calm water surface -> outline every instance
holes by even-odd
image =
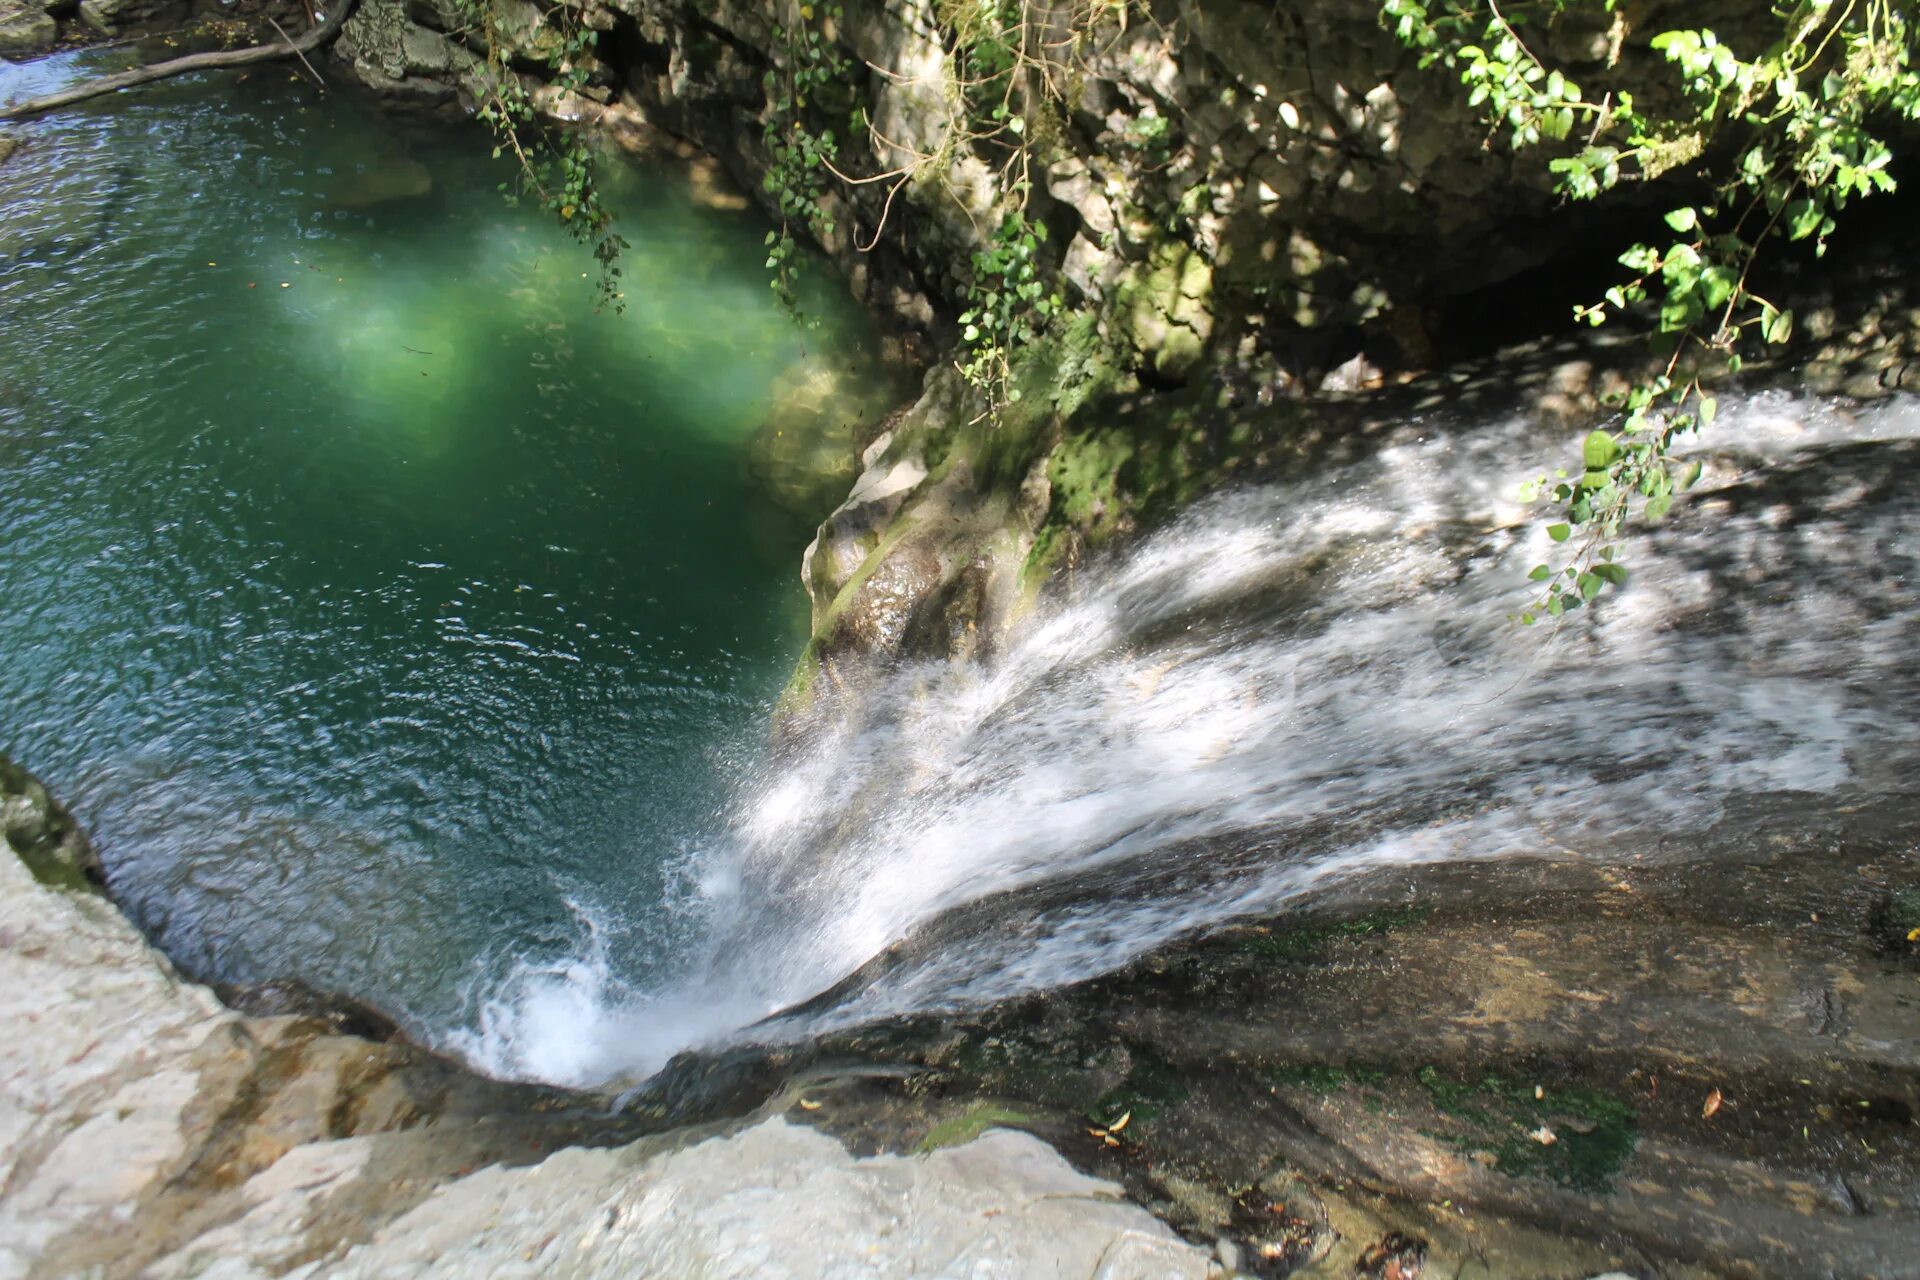
[[[797,565],[821,496],[845,481],[851,428],[885,406],[859,319],[823,290],[806,331],[776,311],[762,271],[761,222],[698,206],[673,175],[623,171],[612,184],[629,240],[627,316],[595,315],[587,255],[532,211],[507,208],[478,130],[397,123],[352,100],[321,97],[275,70],[241,83],[185,84],[32,125],[0,180],[0,744],[76,804],[133,915],[192,971],[238,981],[289,975],[370,998],[432,1036],[468,1020],[476,993],[510,966],[574,951],[585,929],[634,973],[672,962],[679,881],[755,744],[805,632]],[[70,58],[0,71],[0,99],[41,90],[84,69]]]

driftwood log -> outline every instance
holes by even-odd
[[[337,6],[323,21],[296,38],[234,50],[193,54],[95,79],[59,92],[0,107],[0,120],[26,118],[107,94],[191,72],[234,68],[306,55],[335,39],[353,10],[356,0],[338,0]]]

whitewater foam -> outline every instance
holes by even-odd
[[[1524,421],[1410,424],[1367,457],[1309,478],[1223,492],[1081,579],[1076,595],[1047,609],[990,668],[910,667],[885,680],[854,719],[769,768],[692,871],[698,939],[675,976],[644,991],[624,984],[588,934],[574,956],[531,960],[493,994],[459,1047],[491,1071],[579,1084],[646,1075],[682,1047],[805,1034],[865,1019],[987,1001],[1097,975],[1169,941],[1383,867],[1534,851],[1596,857],[1715,821],[1732,799],[1789,790],[1828,795],[1863,785],[1860,763],[1919,751],[1920,689],[1912,672],[1915,490],[1897,480],[1919,461],[1920,407],[1909,400],[1861,414],[1768,394],[1727,406],[1712,438],[1687,445],[1708,465],[1705,483],[1668,524],[1635,537],[1629,586],[1554,628],[1521,629],[1508,621],[1527,569],[1554,547],[1511,500],[1527,464],[1549,448]],[[805,1016],[760,1021],[821,992],[963,907],[978,914]]]

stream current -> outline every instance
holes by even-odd
[[[1788,801],[1806,825],[1865,796],[1907,796],[1920,769],[1916,580],[1920,405],[1851,410],[1774,395],[1726,398],[1699,489],[1630,546],[1632,582],[1601,608],[1526,631],[1509,623],[1528,569],[1553,550],[1511,495],[1570,439],[1501,412],[1426,405],[1301,477],[1222,492],[1135,545],[1086,567],[985,667],[898,670],[848,719],[786,758],[764,752],[765,713],[800,644],[808,455],[769,441],[838,439],[862,412],[859,324],[820,298],[826,328],[803,335],[771,308],[753,219],[699,208],[660,175],[629,175],[614,192],[633,249],[626,318],[593,317],[580,252],[492,194],[498,175],[471,134],[408,129],[266,77],[234,87],[167,86],[144,100],[41,124],[0,175],[0,699],[6,748],[76,803],[134,917],[195,973],[243,981],[287,975],[369,999],[488,1071],[582,1085],[641,1077],[678,1050],[991,1000],[1100,974],[1174,938],[1277,908],[1369,869],[1520,854],[1615,858],[1673,855],[1748,806]],[[57,59],[0,79],[8,97],[73,72]],[[841,983],[836,998],[766,1020]]]
[[[1745,814],[1769,811],[1773,829],[1819,834],[1842,808],[1869,799],[1912,804],[1920,771],[1920,485],[1920,402],[1855,410],[1766,393],[1728,399],[1711,437],[1686,444],[1705,475],[1671,519],[1630,539],[1628,587],[1552,627],[1513,624],[1530,568],[1554,554],[1542,523],[1512,501],[1535,465],[1578,440],[1502,413],[1416,412],[1307,476],[1219,493],[1121,554],[1083,570],[1064,600],[1044,608],[989,667],[956,670],[943,663],[899,670],[867,699],[860,715],[748,780],[723,831],[694,866],[695,950],[668,985],[632,984],[608,958],[605,918],[589,915],[575,948],[524,970],[489,1002],[463,1045],[491,1068],[580,1082],[641,1075],[687,1044],[797,1037],[885,1017],[982,1004],[1099,975],[1175,939],[1278,910],[1369,871],[1518,855],[1615,860],[1707,856]]]

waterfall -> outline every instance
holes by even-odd
[[[1371,868],[1526,854],[1604,859],[1655,856],[1753,801],[1901,790],[1920,764],[1920,667],[1914,663],[1920,402],[1899,401],[1862,412],[1770,393],[1730,402],[1710,435],[1686,446],[1707,465],[1702,483],[1667,522],[1632,535],[1628,587],[1552,625],[1516,626],[1528,569],[1556,549],[1512,499],[1522,479],[1568,444],[1516,416],[1469,423],[1438,415],[1381,433],[1360,456],[1297,478],[1229,489],[1077,577],[989,666],[916,666],[892,672],[848,722],[767,769],[685,867],[683,913],[694,939],[671,979],[633,983],[585,940],[575,955],[532,960],[490,992],[457,1047],[491,1070],[582,1084],[645,1075],[682,1047],[802,1035],[871,1018],[985,1002],[1095,976],[1174,939],[1281,906]],[[762,1019],[839,985],[835,994],[785,1018]]]

